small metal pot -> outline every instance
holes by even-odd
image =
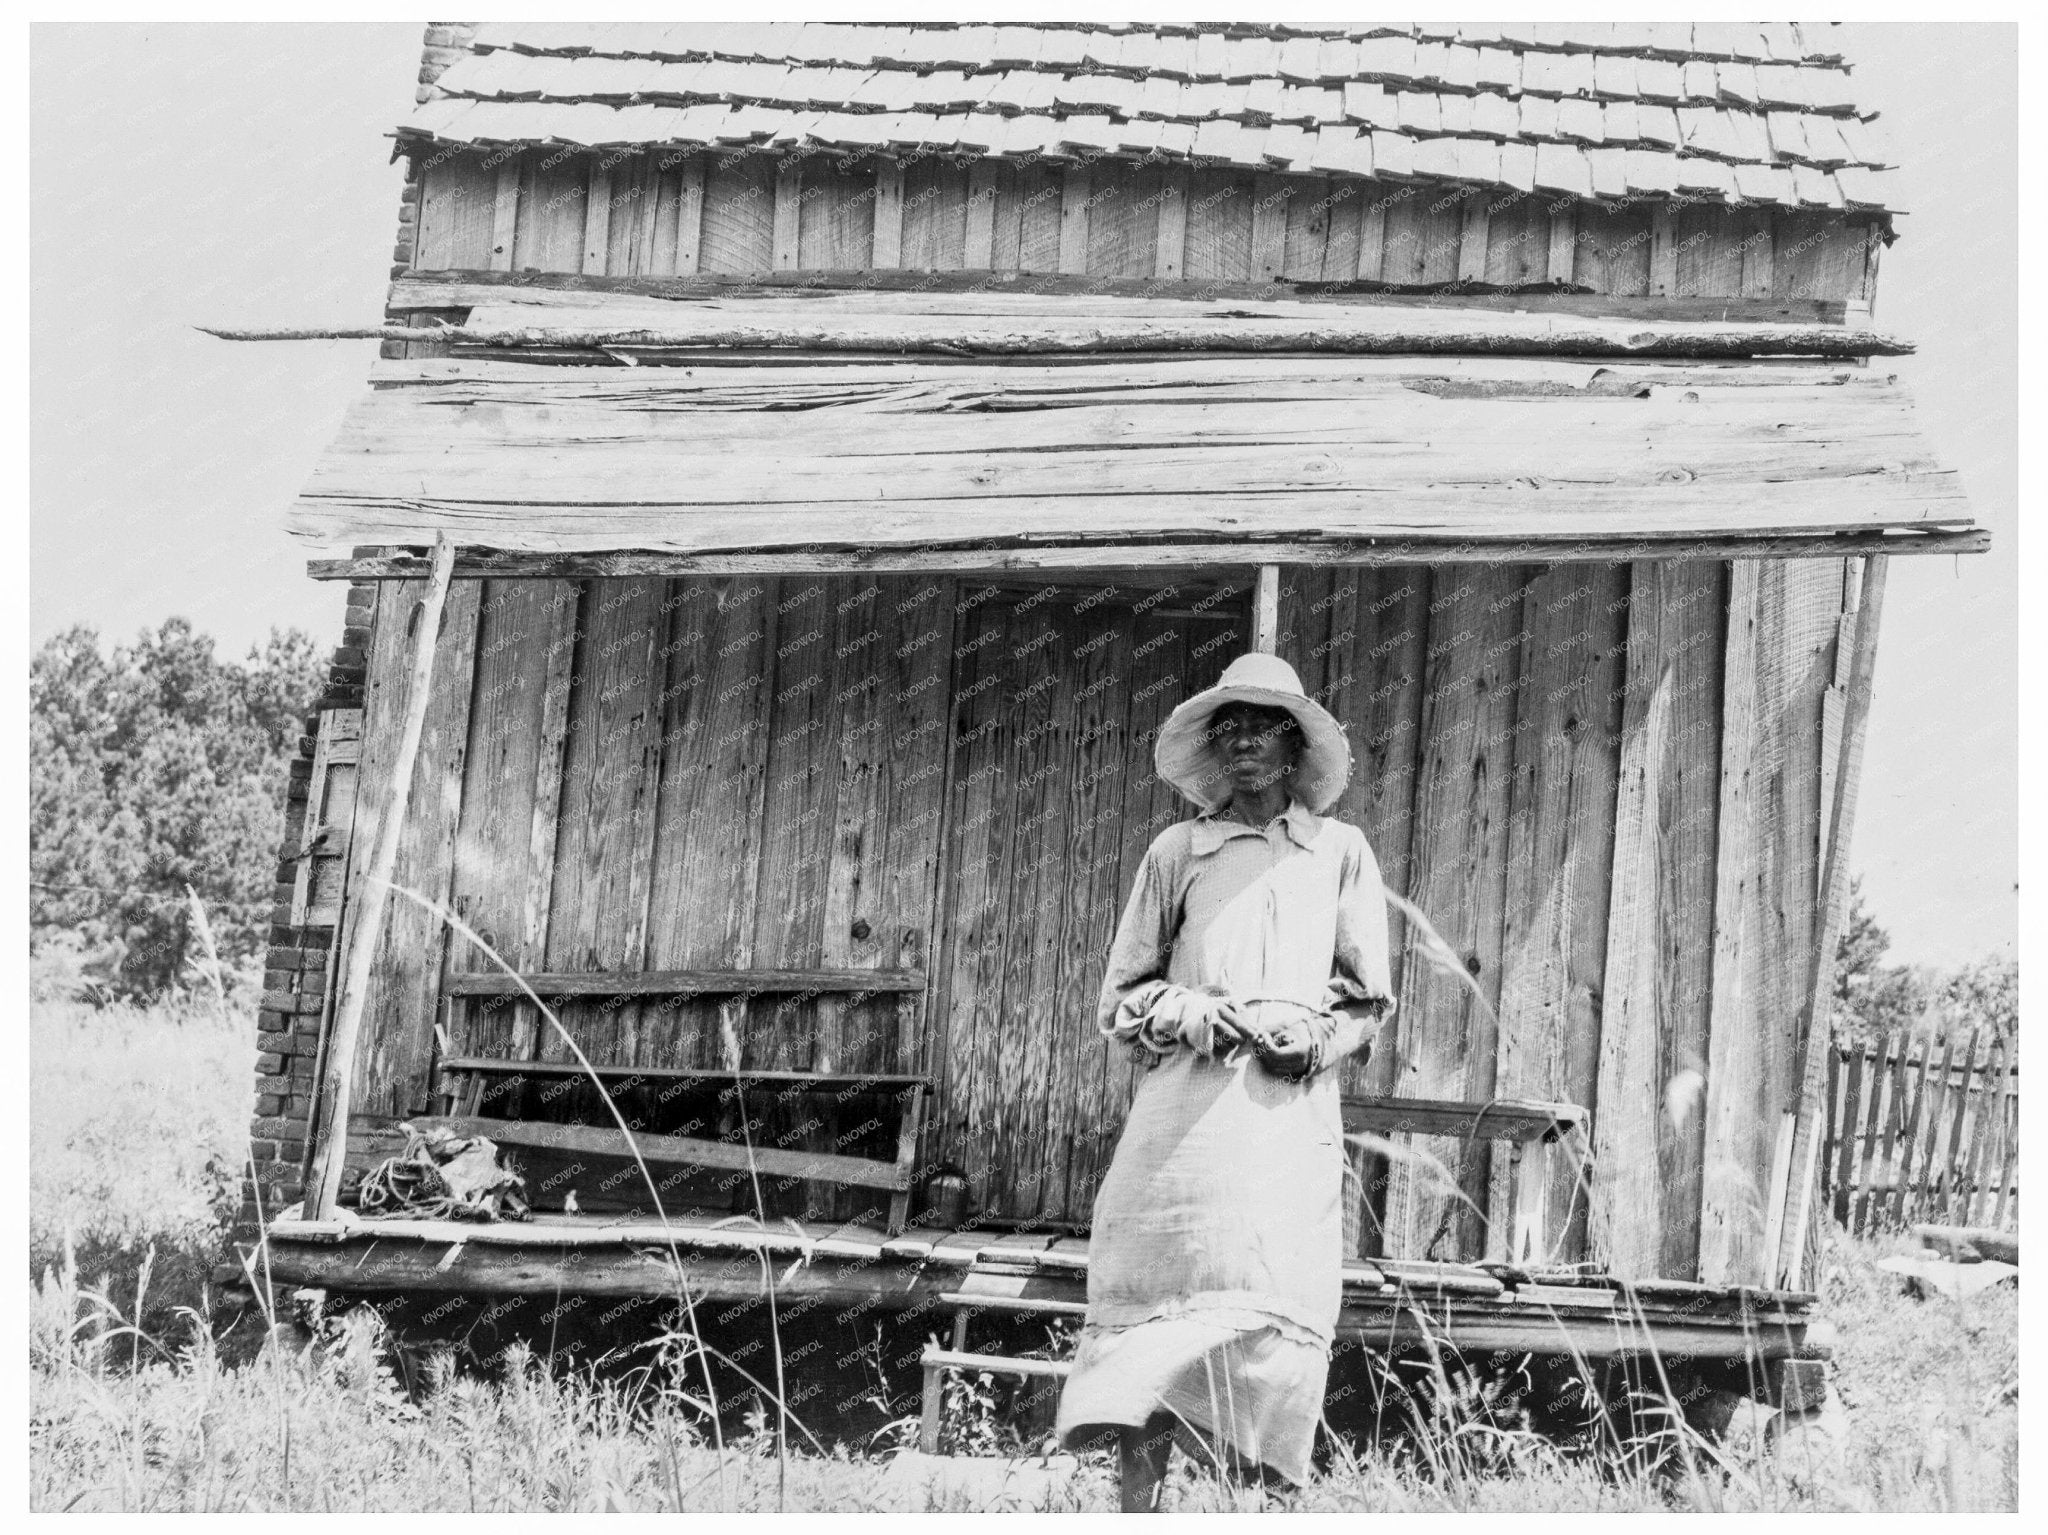
[[[923,1184],[923,1201],[932,1226],[957,1230],[966,1219],[970,1203],[970,1187],[964,1172],[947,1163],[934,1172]]]

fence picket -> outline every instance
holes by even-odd
[[[1931,1041],[1921,1040],[1917,1072],[1913,1078],[1913,1085],[1898,1144],[1898,1158],[1888,1207],[1890,1225],[1896,1228],[1903,1225],[1906,1203],[1913,1176],[1912,1153],[1919,1127],[1929,1067],[1933,1052]],[[1908,1060],[1901,1070],[1911,1073],[1911,1064]]]
[[[1977,1224],[1977,1216],[1981,1206],[1993,1127],[1994,1085],[2003,1077],[2005,1062],[2003,1044],[1994,1040],[1991,1057],[1993,1069],[1982,1074],[1973,1088],[1974,1107],[1967,1180],[1964,1185],[1963,1225]]]
[[[1945,1042],[1935,1095],[1929,1107],[1928,1125],[1920,1160],[1921,1175],[1909,1202],[1909,1221],[1929,1220],[1934,1212],[1933,1194],[1939,1175],[1939,1152],[1944,1111],[1951,1100],[1952,1071],[1955,1053],[1955,1041],[1952,1034]]]
[[[1818,1174],[1820,1187],[1815,1196],[1830,1188],[1830,1170],[1836,1163],[1839,1153],[1838,1128],[1841,1123],[1841,1112],[1845,1051],[1837,1045],[1828,1052],[1827,1062],[1825,1132],[1821,1145]],[[1820,1224],[1817,1220],[1811,1224],[1817,1231]]]
[[[1837,1143],[1835,1185],[1833,1193],[1833,1208],[1836,1221],[1846,1229],[1850,1220],[1852,1190],[1855,1185],[1855,1128],[1864,1072],[1865,1050],[1858,1044],[1849,1056],[1845,1089],[1837,1108],[1833,1128]]]
[[[1942,1221],[1953,1223],[1958,1172],[1962,1161],[1964,1128],[1967,1115],[1970,1082],[1975,1073],[1981,1029],[1973,1030],[1963,1061],[1962,1081],[1956,1096],[1956,1108],[1952,1118],[1948,1148],[1937,1195]]]
[[[2001,1088],[1999,1111],[1999,1125],[2004,1138],[1996,1203],[1991,1224],[2002,1228],[2005,1224],[2015,1171],[2017,1140],[2016,1097],[2017,1055],[2016,1049]],[[2017,1210],[2015,1206],[2013,1210],[2014,1223],[2017,1224]]]
[[[1890,1203],[1891,1190],[1888,1182],[1893,1176],[1893,1154],[1904,1115],[1904,1101],[1907,1094],[1906,1041],[1902,1040],[1897,1055],[1888,1059],[1890,1069],[1887,1073],[1887,1101],[1883,1119],[1884,1129],[1882,1142],[1871,1181],[1873,1194],[1864,1231],[1876,1230],[1883,1222]]]
[[[1984,1059],[1977,1057],[1984,1033],[1979,1029],[1962,1048],[1953,1036],[1941,1043],[1937,1066],[1935,1041],[1888,1030],[1875,1046],[1837,1046],[1829,1061],[1826,1105],[1829,1137],[1821,1163],[1829,1205],[1838,1224],[1859,1235],[1929,1220],[2006,1226],[2017,1222],[2018,1054],[2015,1042],[1993,1039]]]
[[[1889,1030],[1880,1034],[1876,1057],[1872,1064],[1869,1079],[1869,1099],[1858,1155],[1858,1187],[1852,1231],[1860,1235],[1867,1231],[1873,1188],[1874,1159],[1880,1133],[1881,1115],[1889,1074],[1887,1070],[1892,1037]]]

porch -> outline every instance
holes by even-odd
[[[682,1216],[666,1220],[544,1213],[527,1222],[490,1224],[409,1219],[278,1219],[267,1228],[269,1271],[274,1284],[356,1292],[674,1298],[719,1305],[721,1315],[769,1302],[886,1309],[906,1319],[929,1314],[932,1331],[966,1341],[954,1324],[979,1312],[1078,1317],[1085,1306],[1089,1250],[1086,1236],[1014,1229],[916,1229],[892,1236],[878,1224],[783,1221],[768,1230],[749,1217]],[[1828,1358],[1830,1342],[1813,1293],[1657,1279],[1629,1279],[1585,1268],[1519,1268],[1508,1264],[1348,1258],[1344,1264],[1339,1336],[1387,1352],[1437,1349],[1470,1357],[1499,1353],[1567,1356],[1590,1362],[1679,1358],[1748,1367],[1761,1392],[1775,1391],[1785,1362]]]

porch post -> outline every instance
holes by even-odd
[[[383,923],[426,712],[438,632],[454,564],[454,544],[442,533],[437,539],[432,570],[414,639],[414,654],[407,708],[375,851],[364,886],[363,908],[356,916],[315,1108],[322,1111],[315,1136],[306,1212],[310,1219],[328,1219],[334,1212],[344,1168],[357,1044],[370,974]]]
[[[1848,851],[1855,813],[1883,596],[1886,555],[1865,555],[1855,627],[1855,649],[1842,728],[1842,761],[1833,786],[1820,923],[1809,981],[1798,1099],[1787,1170],[1791,1185],[1779,1199],[1785,1214],[1777,1247],[1767,1253],[1768,1279],[1800,1287],[1813,1204],[1825,1111],[1821,1101],[1829,1043],[1835,952],[1845,918],[1848,894]]]
[[[1279,565],[1266,564],[1258,567],[1255,590],[1252,649],[1264,653],[1275,653],[1277,645],[1279,582]]]

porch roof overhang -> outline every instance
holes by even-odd
[[[925,302],[901,293],[691,305],[553,293],[536,302],[479,302],[440,338],[452,355],[381,363],[292,509],[293,531],[360,557],[314,562],[314,574],[332,577],[423,573],[410,550],[445,537],[458,547],[458,575],[511,575],[1417,561],[1564,560],[1975,551],[1988,546],[1957,481],[1920,436],[1910,395],[1885,367],[1842,355],[1845,343],[1883,352],[1905,348],[1835,327],[1708,324],[1318,305],[1184,306]]]

